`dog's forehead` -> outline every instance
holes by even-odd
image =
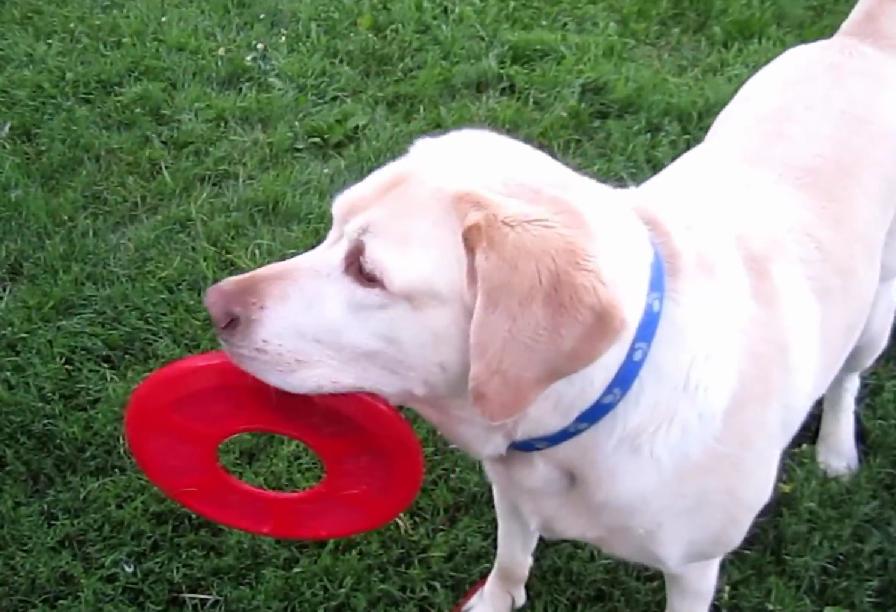
[[[357,236],[374,232],[387,235],[403,234],[407,231],[423,232],[433,224],[434,218],[442,215],[444,197],[408,163],[401,158],[377,170],[339,194],[333,201],[332,214],[334,227],[347,235]]]
[[[407,169],[400,164],[401,160],[397,160],[374,171],[363,179],[345,189],[334,198],[331,208],[333,218],[335,223],[345,224],[358,217],[364,215],[379,204],[388,201],[388,196],[402,185],[408,178]]]
[[[511,178],[534,167],[545,172],[544,163],[553,161],[543,153],[517,140],[484,130],[460,129],[435,137],[424,137],[417,140],[405,154],[382,166],[338,195],[333,201],[332,210],[334,224],[340,227],[364,225],[364,219],[386,216],[394,219],[397,214],[404,222],[441,216],[448,199],[446,185],[452,186],[501,183],[500,177]],[[546,169],[551,169],[559,164],[554,162]]]

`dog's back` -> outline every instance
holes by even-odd
[[[644,185],[644,195],[663,193],[665,201],[656,210],[691,243],[729,251],[753,284],[750,297],[758,311],[788,322],[780,332],[792,338],[793,345],[780,350],[792,356],[781,364],[790,376],[803,376],[801,381],[790,380],[785,385],[796,392],[794,404],[808,402],[822,394],[846,358],[866,322],[881,284],[896,277],[896,232],[892,229],[896,202],[896,0],[862,0],[833,38],[795,47],[779,56],[746,82],[710,128],[705,140]],[[801,416],[797,413],[784,426],[785,436],[798,424]],[[717,274],[732,273],[722,266]]]
[[[838,35],[852,37],[878,48],[896,52],[896,3],[892,0],[860,0],[838,31]]]

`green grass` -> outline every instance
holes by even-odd
[[[829,34],[851,7],[845,0],[739,0],[730,2],[623,0],[584,2],[403,0],[350,2],[329,0],[168,2],[163,0],[5,0],[0,6],[0,585],[1,610],[446,610],[489,566],[495,539],[489,493],[478,467],[413,418],[425,446],[428,472],[420,497],[406,514],[382,530],[349,540],[310,544],[275,541],[215,526],[167,500],[137,471],[122,440],[122,409],[131,388],[149,371],[172,358],[216,347],[199,296],[210,281],[313,245],[327,229],[329,196],[399,152],[421,133],[464,125],[487,125],[527,139],[581,169],[618,184],[644,179],[695,142],[743,79],[790,44]],[[848,483],[825,480],[814,465],[811,447],[798,445],[788,456],[777,501],[743,548],[727,560],[717,602],[726,611],[894,610],[896,604],[896,370],[885,360],[872,377],[865,409],[869,455],[859,477]],[[580,544],[542,544],[530,584],[531,610],[661,610],[664,590],[658,574],[608,559]],[[262,437],[226,448],[228,465],[265,486],[310,482],[318,468],[303,451]]]

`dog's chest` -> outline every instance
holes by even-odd
[[[490,478],[503,495],[517,507],[528,523],[546,539],[588,542],[614,557],[659,568],[674,567],[686,559],[714,556],[746,527],[733,496],[707,498],[701,490],[701,481],[676,470],[666,472],[644,464],[622,460],[605,464],[589,461],[574,461],[575,467],[567,469],[560,464],[529,456],[504,460],[496,465],[485,464]]]
[[[636,491],[647,493],[657,483],[635,482],[632,475],[628,474],[628,483],[622,480],[627,477],[619,470],[606,470],[596,469],[585,475],[581,470],[568,470],[544,461],[521,458],[503,462],[500,466],[486,466],[492,481],[519,509],[528,522],[547,540],[571,540],[587,542],[612,555],[632,561],[656,566],[663,564],[663,537],[666,530],[665,521],[659,519],[643,497],[638,497]]]

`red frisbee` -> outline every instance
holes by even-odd
[[[421,446],[409,424],[393,406],[369,394],[297,395],[275,389],[238,368],[221,350],[182,358],[153,372],[133,391],[125,415],[126,439],[138,466],[166,495],[205,518],[241,530],[277,538],[318,540],[345,537],[379,528],[389,522],[411,504],[422,485],[423,461]],[[219,462],[218,447],[230,437],[249,432],[281,434],[302,442],[320,457],[325,475],[317,485],[303,491],[272,491],[254,487],[228,473]]]

